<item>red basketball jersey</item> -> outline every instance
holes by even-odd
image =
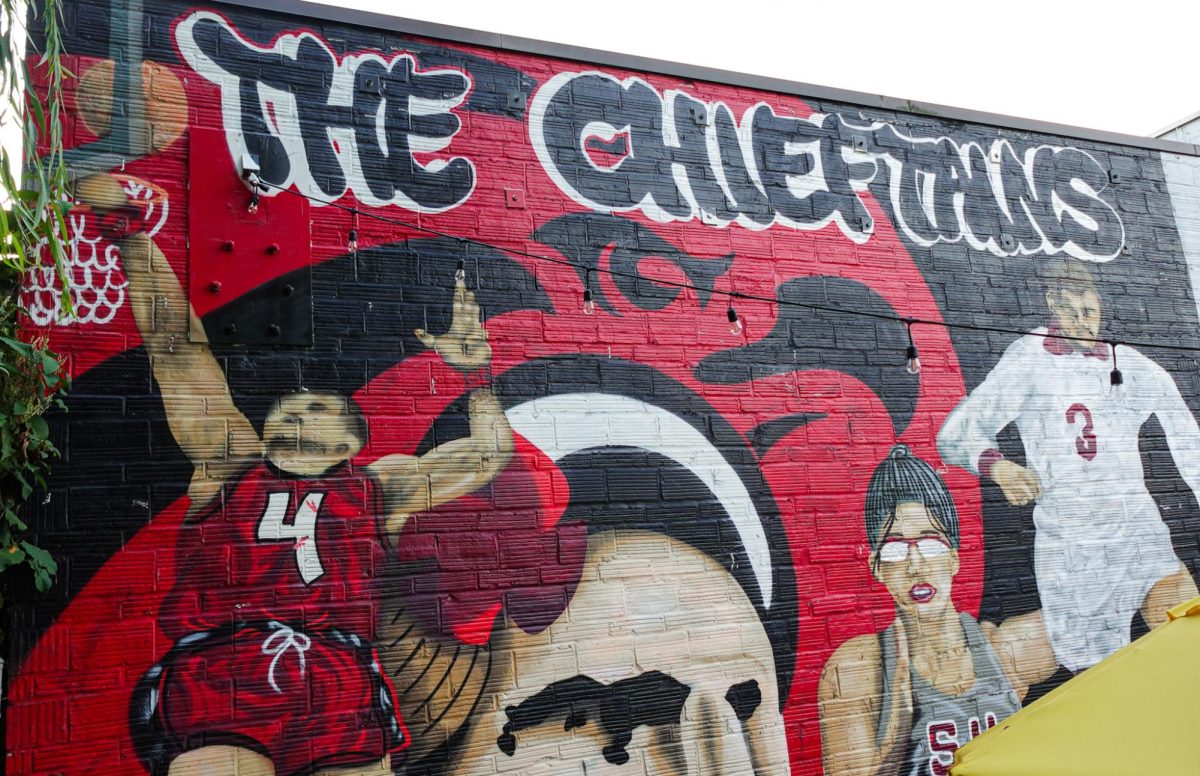
[[[264,463],[258,463],[225,489],[198,517],[183,526],[177,548],[177,579],[161,611],[160,622],[167,636],[176,639],[188,633],[243,622],[277,621],[305,629],[334,628],[369,640],[374,637],[376,601],[374,578],[384,559],[384,540],[379,530],[382,507],[378,483],[368,475],[351,471],[349,465],[317,478],[290,478]]]

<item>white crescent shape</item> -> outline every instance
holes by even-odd
[[[568,393],[535,399],[515,406],[505,412],[512,428],[555,462],[574,453],[594,448],[627,447],[646,450],[669,458],[687,469],[709,488],[731,519],[741,538],[763,597],[764,608],[770,609],[772,597],[772,566],[770,552],[760,516],[741,478],[709,440],[684,420],[662,408],[630,397],[601,393]]]

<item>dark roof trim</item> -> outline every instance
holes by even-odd
[[[809,84],[781,79],[548,42],[396,17],[378,13],[299,0],[214,0],[221,4],[294,15],[410,35],[620,68],[784,93],[804,97],[1025,131],[1043,133],[1185,155],[1200,156],[1200,145],[1080,127]]]

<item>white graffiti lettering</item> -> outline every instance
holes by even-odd
[[[462,126],[454,111],[469,94],[473,82],[465,72],[455,69],[422,70],[413,54],[368,52],[338,57],[325,41],[310,32],[286,33],[265,48],[247,40],[219,14],[202,10],[186,17],[174,29],[181,56],[196,72],[219,87],[225,133],[233,159],[239,162],[245,152],[260,157],[264,181],[281,187],[296,186],[301,193],[320,199],[336,199],[350,189],[361,202],[374,206],[394,205],[417,212],[436,213],[455,207],[469,198],[477,181],[473,163],[464,157],[429,157],[443,152]]]
[[[1102,196],[1108,183],[1107,173],[1089,153],[1073,147],[1039,145],[1019,151],[1009,140],[990,140],[914,137],[885,122],[858,126],[835,114],[814,113],[806,118],[789,117],[760,101],[737,118],[724,102],[703,102],[678,89],[661,93],[636,76],[621,80],[600,71],[558,73],[539,89],[531,103],[529,132],[538,159],[557,186],[580,204],[603,213],[638,211],[659,222],[699,219],[710,225],[765,229],[775,224],[814,231],[832,223],[857,243],[868,241],[875,228],[862,196],[879,176],[899,230],[920,246],[964,241],[972,247],[999,255],[1065,254],[1090,261],[1108,261],[1120,254],[1125,230],[1112,204]]]

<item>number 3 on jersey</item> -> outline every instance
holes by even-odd
[[[1091,461],[1097,456],[1098,444],[1094,429],[1092,415],[1089,409],[1081,403],[1074,403],[1066,410],[1066,420],[1069,425],[1074,425],[1077,417],[1081,417],[1084,421],[1081,435],[1075,438],[1076,453],[1087,461]]]
[[[293,541],[298,571],[305,584],[309,586],[325,573],[319,556],[316,539],[316,521],[325,493],[307,493],[292,518],[288,523],[291,493],[287,492],[269,493],[269,500],[258,524],[256,538],[260,541]]]

